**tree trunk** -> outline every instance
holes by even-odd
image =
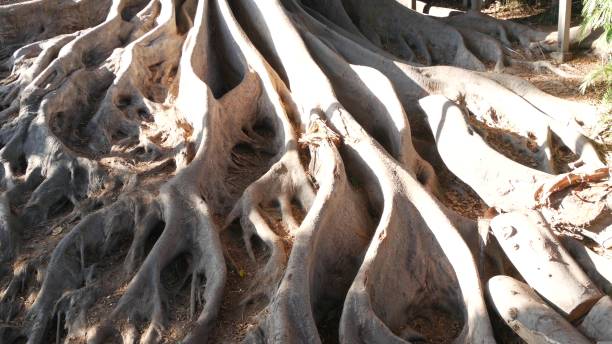
[[[0,343],[115,343],[208,342],[295,343],[482,343],[507,342],[502,318],[527,342],[576,338],[609,341],[609,279],[579,241],[565,251],[552,232],[560,224],[570,227],[577,211],[562,212],[558,205],[583,200],[588,185],[604,185],[609,175],[585,129],[596,120],[595,108],[549,96],[521,79],[495,72],[514,62],[511,52],[549,46],[545,33],[471,12],[435,17],[416,12],[396,1],[336,0],[36,0],[0,6],[0,264]],[[451,174],[464,182],[462,197],[486,202],[489,218],[476,222],[480,214],[455,213],[448,198]],[[558,164],[558,147],[565,145],[583,166],[576,172]],[[609,221],[610,201],[605,193],[593,222]],[[520,289],[518,317],[507,303],[515,287]],[[509,253],[513,246],[536,240],[544,243]],[[499,140],[519,155],[502,155]],[[544,326],[537,320],[543,313],[555,322]],[[537,275],[540,267],[555,278]],[[553,263],[543,254],[560,255]]]

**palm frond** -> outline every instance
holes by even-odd
[[[586,37],[587,33],[599,28],[603,28],[604,32],[600,39],[604,40],[607,45],[612,44],[612,0],[584,0],[582,14],[584,19],[581,25],[580,34],[583,39]],[[591,86],[598,83],[604,83],[606,86],[606,91],[602,100],[605,103],[612,103],[612,60],[608,57],[606,64],[592,71],[586,75],[583,82],[580,86],[580,90],[583,94]]]

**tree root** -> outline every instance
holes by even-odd
[[[52,342],[194,343],[215,342],[214,334],[227,329],[217,324],[235,272],[249,285],[235,306],[254,309],[251,325],[231,341],[290,343],[339,341],[343,343],[494,343],[501,332],[494,311],[521,337],[531,344],[546,341],[580,343],[609,340],[611,276],[609,262],[579,241],[553,236],[555,221],[547,201],[588,183],[603,183],[610,177],[586,132],[596,114],[595,109],[547,95],[519,78],[485,71],[513,63],[509,49],[519,48],[528,56],[546,39],[544,33],[472,12],[436,18],[411,11],[398,2],[291,0],[113,0],[52,3],[39,0],[0,7],[3,46],[0,58],[0,342],[34,344]],[[477,223],[447,208],[438,169],[447,168],[476,192],[490,209]],[[220,237],[222,231],[238,226],[254,271],[243,272]],[[558,176],[553,141],[569,148],[584,167]],[[179,307],[186,308],[181,331],[172,319]],[[123,272],[114,277],[105,266],[112,260]],[[52,12],[69,19],[50,22]],[[118,303],[104,303],[111,292]]]

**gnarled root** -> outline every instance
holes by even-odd
[[[5,43],[0,53],[0,342],[9,344],[83,341],[136,343],[243,341],[255,343],[341,342],[346,343],[398,343],[415,342],[494,343],[501,332],[495,312],[527,342],[609,340],[611,280],[608,260],[576,240],[554,236],[572,223],[559,202],[570,198],[578,208],[581,188],[603,187],[609,178],[592,141],[585,134],[596,113],[590,106],[559,100],[515,77],[485,71],[488,65],[499,70],[513,60],[508,48],[518,44],[528,54],[544,36],[523,26],[471,12],[436,18],[412,11],[397,2],[294,0],[118,0],[110,1],[32,1],[0,7],[0,29]],[[489,210],[476,222],[479,210],[458,214],[448,208],[447,185],[456,176],[475,203],[483,202]],[[555,145],[564,145],[575,154],[573,167],[556,164]],[[602,227],[605,195],[592,203],[598,213],[582,222]],[[227,243],[236,232],[242,237],[242,244]],[[249,319],[223,317],[238,310]]]

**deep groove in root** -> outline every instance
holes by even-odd
[[[173,321],[185,321],[189,319],[189,310],[190,286],[192,282],[193,274],[191,271],[192,259],[190,254],[182,253],[175,258],[161,273],[161,278],[164,289],[167,296],[166,306],[168,309],[168,320]],[[205,285],[205,281],[200,281],[202,286]],[[195,308],[199,308],[204,304],[200,304]],[[182,333],[183,336],[188,333]]]
[[[153,227],[150,231],[150,232],[145,241],[144,248],[144,257],[146,257],[149,253],[159,238],[162,234],[166,225],[164,221],[158,221]]]
[[[74,208],[74,204],[65,196],[63,196],[53,204],[49,209],[47,217],[50,219],[52,219],[59,216],[64,215],[71,213]]]

